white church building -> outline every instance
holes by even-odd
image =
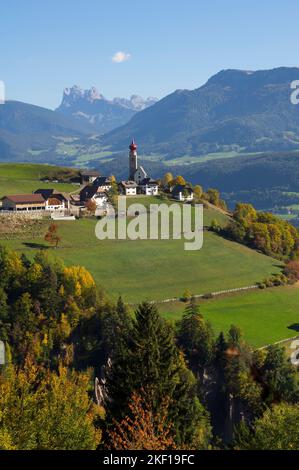
[[[133,138],[133,140],[129,147],[130,150],[129,155],[129,181],[136,183],[137,187],[137,192],[140,194],[150,195],[154,196],[158,195],[158,182],[150,177],[149,176],[142,166],[138,166],[137,146]]]

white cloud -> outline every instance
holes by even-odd
[[[131,55],[128,53],[123,52],[121,51],[117,51],[112,58],[112,61],[115,63],[121,63],[127,61],[131,58]]]

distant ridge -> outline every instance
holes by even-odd
[[[157,153],[171,157],[179,157],[185,155],[200,155],[209,153],[235,151],[242,152],[278,151],[299,149],[299,107],[292,104],[290,100],[291,90],[290,86],[292,81],[299,80],[299,68],[280,67],[272,70],[249,71],[229,69],[221,71],[209,79],[206,84],[194,90],[177,90],[152,106],[135,115],[127,124],[106,134],[103,139],[103,145],[111,145],[113,150],[119,150],[124,148],[130,136],[134,135],[145,153]]]
[[[73,87],[64,89],[61,105],[55,110],[67,116],[71,116],[82,122],[87,122],[92,126],[94,131],[100,133],[107,132],[128,122],[137,112],[145,109],[158,101],[156,98],[150,98],[144,99],[137,95],[132,95],[129,99],[123,98],[114,98],[112,101],[107,99],[94,87],[88,90],[83,90],[75,84]]]

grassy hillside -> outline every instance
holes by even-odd
[[[39,181],[43,178],[56,178],[57,175],[65,170],[61,167],[58,167],[45,165],[25,164],[0,164],[0,198],[7,194],[13,194],[30,193],[41,187],[46,188],[55,188],[61,191],[75,191],[76,186],[66,183],[46,183]]]
[[[209,232],[204,232],[204,247],[198,251],[185,251],[183,246],[184,240],[145,240],[129,241],[107,240],[101,241],[96,238],[94,232],[96,223],[92,220],[80,220],[71,222],[58,222],[59,230],[62,237],[62,243],[59,249],[49,249],[50,256],[58,256],[68,265],[84,265],[92,274],[98,283],[104,287],[114,298],[121,294],[127,302],[136,302],[143,299],[158,300],[171,297],[181,296],[188,287],[195,293],[203,293],[225,289],[246,286],[271,275],[280,269],[278,262],[236,243],[231,242]],[[41,246],[47,247],[42,237],[25,240],[12,240],[0,242],[14,249],[22,250],[31,258]],[[219,217],[217,213],[208,209],[205,213],[205,223],[211,218]]]
[[[211,323],[217,333],[228,330],[230,325],[234,324],[241,328],[247,341],[253,346],[259,347],[294,336],[299,335],[299,315],[298,311],[299,299],[299,287],[295,286],[290,286],[286,287],[279,287],[263,290],[257,290],[245,292],[237,295],[230,295],[223,297],[200,301],[200,310]],[[173,321],[180,320],[184,309],[184,304],[180,302],[159,305],[159,309],[163,316]]]

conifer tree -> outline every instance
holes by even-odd
[[[198,304],[196,304],[194,297],[187,306],[180,324],[178,336],[178,342],[185,354],[187,359],[188,360],[193,371],[198,372],[202,375],[206,367],[210,365],[214,357],[215,347],[213,331],[209,323],[205,321],[203,317],[200,313]]]
[[[114,420],[119,421],[129,413],[128,406],[129,400],[133,393],[143,390],[149,407],[155,413],[159,413],[161,404],[165,398],[169,399],[169,417],[176,431],[176,441],[181,442],[187,438],[189,444],[194,441],[200,430],[204,438],[209,434],[208,419],[205,411],[200,404],[197,396],[196,383],[194,376],[187,368],[175,344],[173,329],[159,316],[156,306],[145,302],[137,308],[130,337],[126,339],[125,346],[120,354],[115,356],[107,380],[107,386],[109,401],[107,408],[107,422],[113,424]]]

